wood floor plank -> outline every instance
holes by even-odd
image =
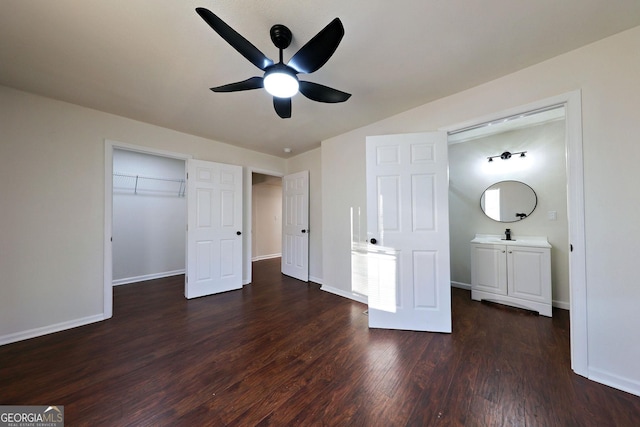
[[[308,426],[450,426],[640,426],[640,398],[573,375],[570,368],[568,312],[555,309],[552,320],[520,310],[471,301],[468,290],[452,289],[453,334],[368,329],[366,305],[321,291],[317,284],[301,282],[279,274],[279,259],[254,262],[254,282],[240,290],[186,301],[182,275],[114,288],[114,317],[109,320],[0,347],[0,404],[63,404],[68,426],[179,426],[184,425],[231,426]]]

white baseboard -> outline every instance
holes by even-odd
[[[309,281],[320,285],[322,286],[323,284],[323,280],[320,278],[312,276],[309,276]]]
[[[185,269],[180,269],[182,270],[177,270],[165,272],[149,274],[145,275],[138,276],[119,279],[113,280],[112,283],[113,286],[118,286],[150,280],[161,278],[169,277],[178,275],[185,274]]]
[[[460,282],[451,281],[451,287],[459,288],[462,289],[467,290],[471,290],[471,285],[469,284],[464,283]]]
[[[368,304],[368,298],[365,296],[351,292],[347,292],[327,285],[322,285],[321,290],[343,297],[365,304]]]
[[[635,395],[640,397],[640,382],[632,380],[594,368],[589,367],[588,370],[588,378],[591,380]]]
[[[570,305],[568,302],[553,300],[552,302],[552,306],[558,308],[563,309],[569,311],[570,309]]]
[[[2,336],[0,336],[0,345],[4,345],[53,333],[101,321],[106,319],[103,314],[98,314],[100,315],[91,316],[42,327],[14,333]]]
[[[252,262],[269,259],[282,257],[281,256],[281,253],[277,253],[275,254],[271,254],[258,256],[252,257]]]

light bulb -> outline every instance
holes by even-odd
[[[297,78],[294,73],[290,72],[285,68],[281,69],[275,69],[266,73],[263,80],[263,84],[268,93],[276,97],[283,98],[289,98],[298,93],[299,83]]]

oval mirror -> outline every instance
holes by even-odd
[[[496,221],[503,222],[514,222],[519,221],[527,217],[534,211],[537,204],[537,196],[533,189],[528,185],[518,181],[502,181],[494,184],[487,188],[483,193],[481,197],[480,204],[483,211],[488,217]]]

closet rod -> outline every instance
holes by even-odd
[[[135,179],[134,194],[137,194],[138,184],[140,179],[145,179],[159,181],[180,183],[180,188],[178,192],[178,196],[183,196],[185,188],[185,179],[178,179],[166,178],[152,177],[137,175],[118,173],[113,173],[114,177],[128,178]]]
[[[185,179],[177,179],[165,178],[151,177],[138,175],[134,175],[117,173],[113,173],[113,176],[125,177],[132,178],[136,178],[155,180],[173,182],[179,183],[183,183]]]

